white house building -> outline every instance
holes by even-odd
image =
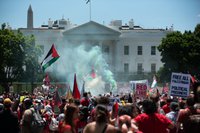
[[[53,43],[57,44],[58,47],[63,47],[59,45],[70,43],[79,44],[85,42],[91,46],[97,45],[100,46],[106,60],[109,65],[111,70],[114,74],[114,77],[119,81],[128,81],[131,79],[141,78],[150,74],[155,74],[163,65],[161,61],[161,57],[159,51],[157,50],[157,46],[160,45],[162,38],[166,36],[166,34],[172,31],[172,28],[168,29],[145,29],[139,26],[134,25],[132,18],[129,23],[125,25],[123,25],[121,20],[116,20],[112,21],[109,25],[100,24],[94,21],[90,21],[81,25],[73,25],[70,21],[63,18],[55,21],[49,20],[48,25],[43,25],[38,28],[33,28],[33,13],[30,5],[28,12],[28,21],[27,28],[20,28],[19,30],[25,35],[29,35],[33,34],[36,40],[35,44],[41,45],[44,50],[44,55],[40,58],[42,59],[48,51]]]

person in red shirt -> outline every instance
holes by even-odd
[[[173,100],[169,98],[168,97],[167,102],[162,108],[165,114],[169,113],[171,111],[170,108],[170,104],[172,101]]]
[[[173,129],[174,127],[173,123],[165,116],[161,114],[157,113],[157,110],[156,103],[150,100],[144,100],[142,106],[144,113],[140,114],[133,119],[133,124],[134,122],[137,126],[138,125],[140,131],[144,133],[168,133],[168,130],[166,129]]]
[[[81,104],[82,105],[88,107],[89,105],[89,101],[87,92],[84,92],[83,95],[83,97],[80,102]]]

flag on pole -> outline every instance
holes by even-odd
[[[67,90],[66,99],[68,99],[73,98],[72,93],[70,87],[69,83],[68,85],[67,83]]]
[[[80,99],[80,94],[77,83],[76,78],[76,73],[74,76],[74,82],[73,91],[73,95],[74,99]]]
[[[41,65],[44,72],[45,70],[45,69],[55,62],[60,56],[58,54],[55,48],[54,43],[48,53],[44,59],[41,63]]]
[[[151,87],[152,88],[156,88],[157,87],[157,83],[156,76],[154,74],[153,81]]]
[[[90,1],[91,0],[86,0],[86,4],[88,4]]]

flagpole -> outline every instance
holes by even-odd
[[[91,1],[93,0],[86,0],[86,4],[90,3],[88,4],[90,4],[89,7],[89,19],[91,22]]]
[[[91,0],[89,1],[90,3],[90,22],[91,20]]]

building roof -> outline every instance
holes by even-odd
[[[86,23],[70,29],[63,32],[64,35],[71,34],[77,34],[75,33],[82,34],[102,34],[100,33],[105,34],[119,35],[122,33],[118,31],[110,28],[106,26],[105,26],[93,21],[90,21]]]

